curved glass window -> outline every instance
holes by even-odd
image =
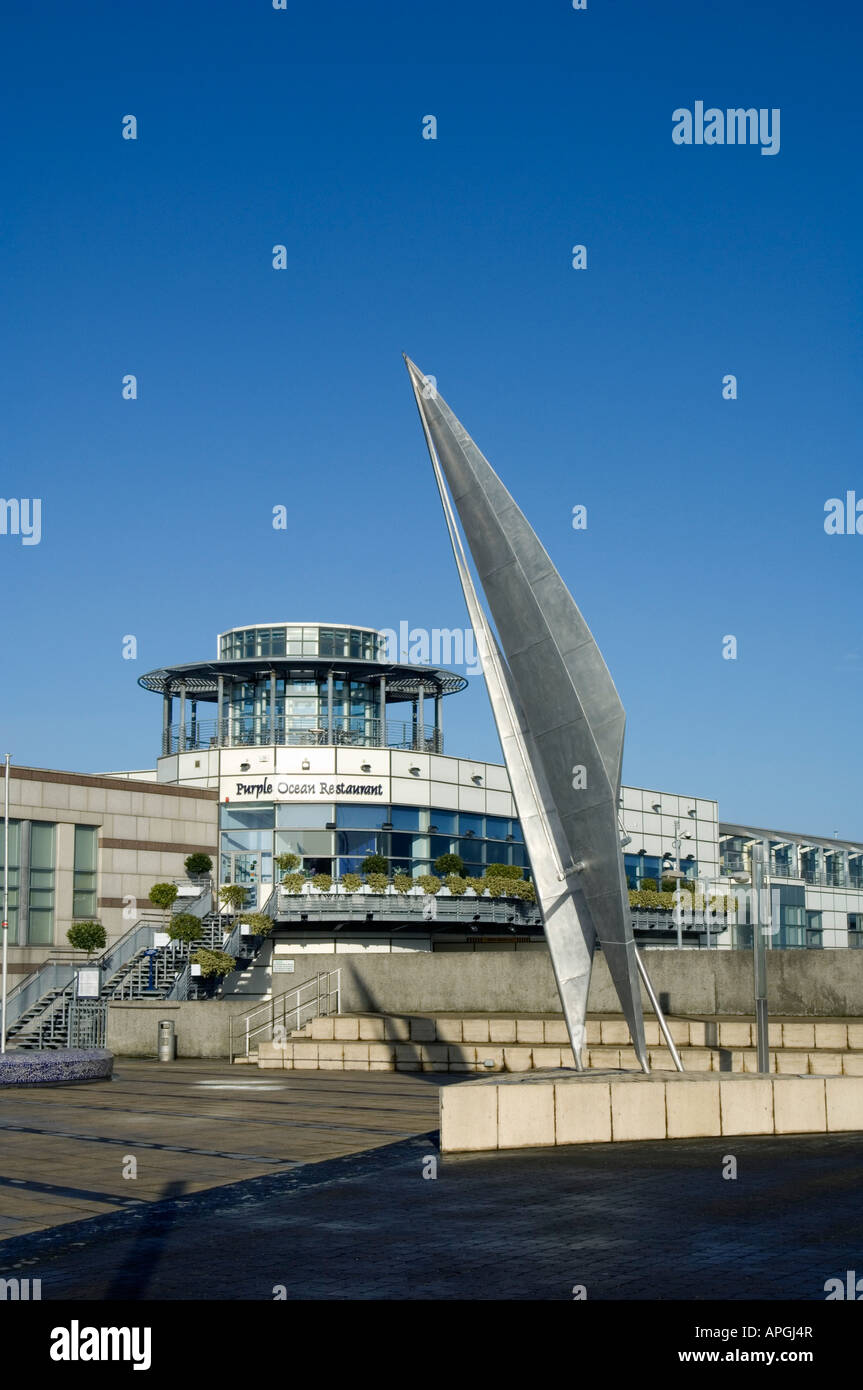
[[[337,805],[336,810],[336,824],[340,827],[367,827],[380,829],[384,823],[389,821],[390,807],[383,805]]]

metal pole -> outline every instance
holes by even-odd
[[[753,941],[757,1066],[759,1074],[770,1074],[768,1018],[766,951],[765,938],[765,928],[769,927],[769,923],[762,924],[762,894],[765,884],[765,871],[762,845],[753,845],[752,850],[752,875],[754,904]]]
[[[9,861],[9,812],[10,762],[11,756],[8,752],[5,756],[4,796],[4,856],[2,912],[2,1021],[0,1021],[0,1053],[6,1053],[8,966],[8,883]]]
[[[644,964],[637,947],[634,947],[634,953],[640,976],[652,1007],[655,1013],[676,1069],[680,1072],[685,1071],[676,1047],[671,1036],[665,1017],[654,991]]]
[[[675,884],[676,890],[679,895],[680,889],[680,821],[676,819],[675,824],[675,838],[673,842],[675,851]],[[682,933],[682,908],[678,905],[677,922],[677,945],[678,949],[682,949],[683,944]],[[694,910],[694,897],[693,899],[693,912]]]

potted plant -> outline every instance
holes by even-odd
[[[282,882],[285,882],[285,875],[292,874],[300,868],[301,862],[300,856],[294,853],[286,853],[277,854],[274,858],[274,863],[283,876]]]
[[[376,853],[372,853],[365,857],[360,866],[362,873],[367,876],[371,873],[382,874],[386,875],[388,871],[388,860],[383,856]]]
[[[246,887],[236,884],[224,884],[219,891],[219,898],[230,913],[234,913],[245,905],[246,895]]]
[[[363,881],[360,874],[352,872],[345,872],[341,878],[341,884],[345,892],[353,893],[357,892],[361,889]]]
[[[171,910],[178,895],[177,885],[173,883],[157,883],[152,886],[149,892],[149,901],[156,907],[165,911],[166,917],[166,928],[171,914]]]
[[[219,981],[229,974],[235,967],[236,959],[229,954],[220,950],[211,950],[207,948],[199,948],[190,958],[192,964],[200,966],[201,975],[207,982],[207,992],[209,996],[214,993]]]
[[[408,893],[414,887],[414,882],[411,876],[405,873],[396,873],[393,878],[393,886],[398,893]]]
[[[106,932],[104,926],[93,920],[74,922],[67,932],[67,938],[70,944],[74,949],[86,951],[88,959],[94,950],[104,949],[106,942]]]
[[[311,880],[313,888],[321,892],[328,893],[332,891],[332,876],[328,873],[315,873]]]
[[[188,945],[202,937],[203,933],[203,923],[199,918],[190,913],[181,912],[174,915],[168,927],[168,934],[170,939]]]
[[[440,875],[445,879],[450,875],[463,875],[465,865],[461,856],[454,853],[442,853],[434,862],[433,868],[436,874]]]
[[[365,874],[366,882],[372,893],[380,894],[386,891],[388,884],[388,879],[386,873],[372,871]]]
[[[212,858],[204,852],[196,852],[189,855],[184,861],[184,866],[190,880],[197,881],[209,879],[212,869]]]

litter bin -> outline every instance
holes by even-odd
[[[158,1044],[157,1053],[159,1062],[169,1062],[175,1060],[176,1052],[176,1044],[175,1029],[173,1020],[160,1020],[158,1026]]]

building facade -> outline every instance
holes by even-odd
[[[444,700],[468,684],[457,672],[391,660],[383,634],[370,628],[306,622],[237,627],[219,635],[216,659],[163,668],[140,677],[141,686],[163,697],[161,748],[154,768],[101,775],[12,767],[10,842],[10,969],[14,979],[67,947],[66,932],[74,920],[99,919],[113,942],[147,909],[151,884],[184,878],[184,857],[198,851],[212,857],[220,883],[242,883],[248,909],[274,908],[275,856],[294,853],[305,871],[339,877],[358,870],[367,854],[381,854],[391,873],[428,874],[441,853],[458,853],[468,876],[482,877],[492,864],[530,868],[505,767],[461,756],[445,748]],[[863,944],[863,847],[846,841],[721,822],[715,799],[624,786],[619,817],[629,887],[659,887],[673,873],[722,895],[737,887],[734,876],[752,874],[752,847],[761,844],[769,879],[773,948],[854,947]],[[276,954],[368,950],[543,949],[542,926],[536,911],[498,912],[486,903],[474,922],[416,912],[407,920],[377,908],[350,920],[333,896],[325,910],[318,899],[288,905],[276,925]],[[686,923],[681,936],[687,946],[750,947],[752,927],[745,911],[734,920]],[[641,939],[674,945],[678,934],[668,915],[633,910]]]

